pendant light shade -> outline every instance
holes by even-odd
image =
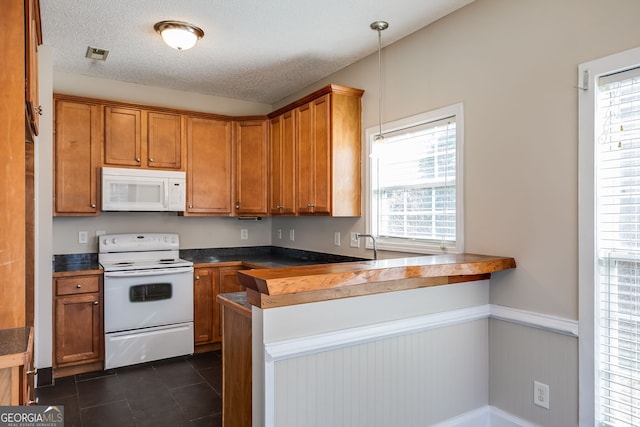
[[[379,95],[378,104],[379,131],[375,138],[375,143],[381,143],[384,141],[384,137],[382,131],[381,108],[382,110],[382,83],[381,50],[381,32],[387,29],[389,25],[386,21],[375,21],[370,24],[371,29],[378,32],[378,73]]]
[[[189,23],[178,21],[162,21],[155,24],[154,27],[155,31],[161,35],[166,44],[175,49],[180,50],[186,50],[191,48],[196,45],[197,40],[204,36],[204,31],[201,29]]]

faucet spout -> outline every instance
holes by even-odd
[[[371,238],[373,245],[374,260],[377,260],[377,249],[376,240],[374,236],[370,234],[366,234],[356,233],[356,239],[360,239],[362,237],[367,237]]]

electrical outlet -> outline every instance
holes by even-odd
[[[336,246],[340,246],[341,242],[341,239],[340,232],[334,232],[334,245]]]
[[[78,234],[78,242],[82,244],[86,244],[88,241],[88,232],[86,231],[80,231]]]
[[[241,229],[240,232],[241,230],[240,236],[241,240],[248,240],[248,229]]]
[[[534,381],[534,404],[538,406],[542,407],[549,410],[549,385]]]
[[[356,232],[351,232],[350,235],[350,247],[355,248],[359,248],[360,246],[360,242],[358,238],[357,237],[358,233]]]
[[[290,241],[294,241],[294,229],[290,229],[292,230],[289,230],[289,239]]]
[[[278,239],[282,239],[282,229],[277,229],[277,237]]]

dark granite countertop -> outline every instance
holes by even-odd
[[[236,292],[234,293],[227,293],[219,294],[218,297],[219,298],[225,299],[251,311],[251,305],[247,301],[246,292]]]
[[[276,268],[345,262],[362,261],[362,258],[353,257],[272,246],[256,246],[250,247],[214,248],[204,249],[184,249],[179,251],[179,256],[196,264],[206,264],[230,262],[242,262],[268,268]],[[54,273],[93,271],[101,270],[97,253],[83,253],[79,254],[72,254],[54,255],[52,269]]]
[[[54,273],[63,272],[85,271],[96,270],[101,270],[101,267],[98,261],[97,253],[79,253],[81,254],[76,254],[54,255],[53,264],[52,268]]]
[[[180,257],[191,261],[195,264],[201,264],[225,262],[236,262],[240,261],[244,263],[257,265],[267,268],[277,268],[308,265],[343,262],[362,261],[360,258],[293,249],[270,246],[261,246],[257,247],[220,248],[202,249],[189,249],[180,251]]]
[[[31,327],[18,327],[20,328],[4,329],[0,330],[0,357],[24,353],[28,348],[29,339]]]

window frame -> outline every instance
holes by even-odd
[[[578,114],[578,199],[579,203],[578,222],[579,245],[578,249],[579,339],[578,369],[579,375],[579,425],[594,425],[598,419],[596,401],[598,380],[596,366],[598,362],[596,355],[599,350],[594,335],[598,331],[597,314],[597,282],[598,271],[595,267],[596,255],[596,224],[595,139],[597,92],[598,79],[602,76],[640,66],[640,47],[581,64],[578,68],[578,95],[579,109]]]
[[[448,246],[443,250],[440,245],[429,241],[386,238],[375,236],[377,241],[377,248],[382,250],[412,253],[438,254],[443,253],[464,253],[464,247],[464,115],[464,111],[462,102],[382,124],[382,135],[442,120],[451,117],[455,117],[456,125],[456,182],[455,186],[456,196],[456,233],[455,244]],[[372,172],[373,168],[372,149],[373,140],[380,131],[380,125],[370,126],[365,131],[366,162],[365,185],[365,227],[367,233],[373,234],[373,197]],[[370,249],[374,246],[367,238],[366,248]]]

